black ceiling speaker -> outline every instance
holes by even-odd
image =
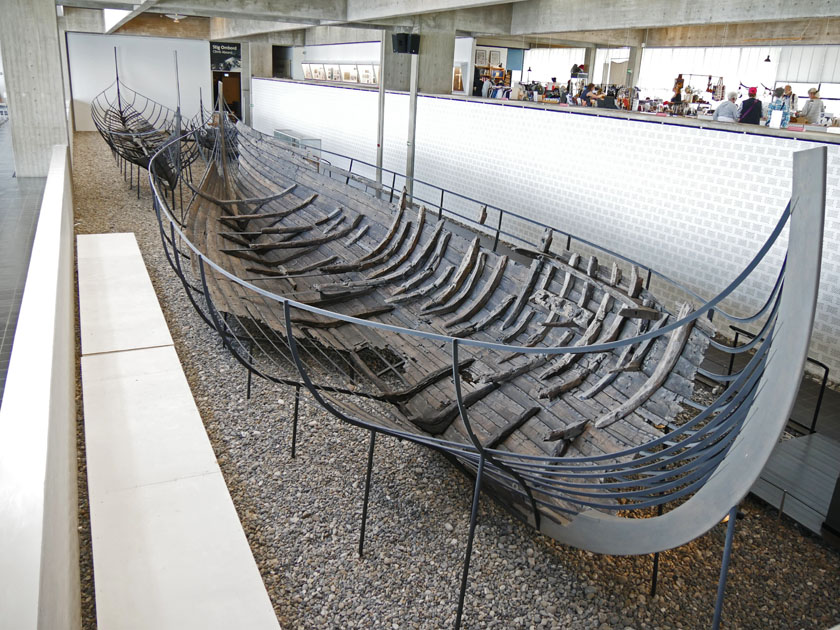
[[[394,53],[400,53],[419,54],[420,34],[396,33],[392,35],[392,44]]]
[[[411,34],[409,40],[409,45],[408,52],[411,54],[419,54],[420,40],[420,34]]]
[[[409,53],[409,33],[396,33],[392,35],[393,53]]]

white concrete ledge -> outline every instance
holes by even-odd
[[[78,236],[80,318],[82,337],[82,375],[89,495],[98,629],[103,630],[276,629],[279,625],[180,364],[132,233]]]
[[[73,630],[81,627],[77,517],[77,490],[73,257],[73,202],[67,145],[57,145],[53,149],[21,305],[0,414],[0,628]]]

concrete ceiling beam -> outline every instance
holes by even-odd
[[[695,25],[778,21],[817,18],[840,17],[840,3],[832,0],[801,0],[797,3],[786,0],[728,0],[724,2],[697,2],[693,0],[629,0],[619,3],[612,0],[528,0],[513,5],[511,34],[523,34],[620,29],[625,28],[651,28]]]
[[[526,1],[524,0],[347,0],[347,22],[354,22],[380,20],[386,18],[434,13],[442,13],[470,9],[477,9],[502,5],[510,5]],[[509,23],[502,25],[507,27]]]
[[[247,15],[247,19],[308,23],[318,23],[323,20],[343,20],[347,11],[346,0],[161,0],[155,10],[161,12],[174,12],[215,17],[241,18]]]
[[[130,13],[126,15],[106,31],[106,34],[111,34],[124,25],[156,4],[160,0],[146,0],[135,7]]]

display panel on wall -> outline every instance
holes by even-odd
[[[211,69],[214,71],[231,72],[241,72],[241,45],[238,43],[210,42]]]
[[[341,67],[342,80],[345,82],[358,83],[358,70],[356,65],[342,64]]]
[[[475,51],[475,66],[487,66],[487,51],[483,49],[479,49]]]
[[[365,84],[372,84],[376,83],[376,77],[374,71],[373,65],[358,65],[358,74],[359,82]]]
[[[325,64],[326,80],[331,81],[341,81],[341,73],[339,65],[335,64]]]
[[[329,81],[351,83],[358,83],[372,85],[379,84],[379,65],[369,64],[301,63],[304,80]]]

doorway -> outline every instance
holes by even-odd
[[[223,97],[228,106],[235,116],[240,120],[242,119],[241,110],[241,80],[239,72],[225,72],[213,71],[213,78],[214,109],[218,101],[218,83],[222,82]]]

